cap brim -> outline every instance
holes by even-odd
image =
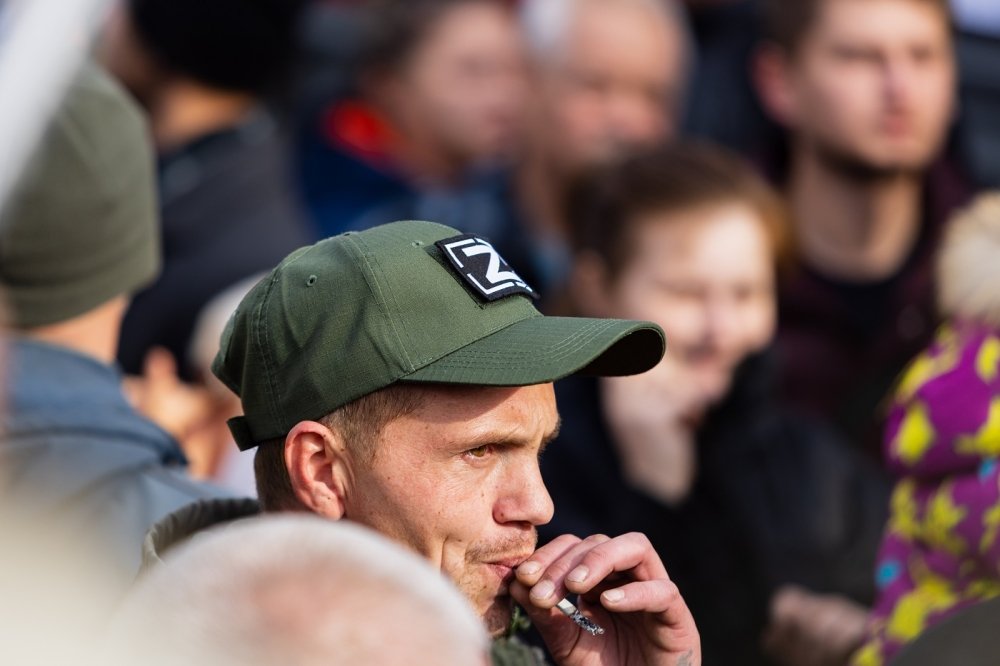
[[[665,340],[662,330],[653,323],[635,321],[537,316],[523,320],[464,347],[402,378],[403,382],[416,382],[502,386],[525,386],[550,382],[575,374],[595,376],[622,376],[642,373],[654,367],[661,359],[665,350]]]

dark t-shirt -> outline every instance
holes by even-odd
[[[847,440],[878,457],[884,418],[883,403],[901,369],[929,343],[938,322],[934,300],[934,258],[948,217],[970,197],[970,188],[955,168],[943,162],[930,171],[925,188],[921,228],[918,240],[903,266],[891,277],[875,282],[851,283],[827,277],[803,265],[793,268],[779,284],[779,329],[777,342],[780,358],[782,397],[794,406],[835,423]]]
[[[272,120],[259,114],[241,125],[200,138],[173,153],[161,156],[159,168],[164,262],[162,274],[154,284],[135,297],[124,320],[118,358],[127,373],[141,373],[144,357],[153,346],[165,347],[177,357],[182,374],[191,377],[187,355],[198,314],[211,299],[240,280],[274,268],[289,252],[308,243],[307,228],[290,194],[284,144]]]

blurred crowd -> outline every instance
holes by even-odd
[[[397,648],[437,657],[425,663],[486,663],[487,638],[457,595],[421,562],[373,535],[297,515],[219,530],[163,556],[150,527],[196,499],[256,497],[254,453],[238,450],[226,422],[241,413],[240,399],[212,374],[220,338],[243,295],[293,250],[328,237],[400,220],[431,220],[485,239],[531,287],[544,314],[649,320],[666,332],[667,354],[652,371],[632,377],[572,377],[555,383],[562,426],[540,460],[556,514],[538,536],[645,533],[699,625],[705,664],[805,666],[980,663],[992,637],[962,627],[999,625],[1000,531],[1000,192],[1000,10],[989,0],[119,0],[14,195],[0,213],[0,292],[4,314],[0,523],[19,545],[0,548],[0,624],[9,636],[10,663],[67,663],[65,654],[36,652],[38,614],[78,627],[63,642],[103,663],[321,663],[347,643],[338,663],[408,663],[370,628],[392,622]],[[33,593],[68,576],[67,599]],[[89,624],[114,616],[105,646]],[[971,653],[942,662],[935,642]],[[256,512],[229,498],[234,516]]]

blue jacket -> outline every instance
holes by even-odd
[[[114,368],[64,348],[22,339],[9,340],[5,355],[7,376],[6,413],[0,421],[0,488],[5,505],[13,506],[20,516],[36,524],[50,526],[98,542],[108,553],[126,586],[138,571],[144,534],[155,521],[193,500],[224,495],[223,491],[194,482],[185,473],[186,461],[177,443],[167,433],[138,414],[122,396],[120,373]]]

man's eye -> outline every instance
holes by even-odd
[[[470,450],[466,451],[466,455],[475,458],[480,459],[486,457],[490,452],[492,448],[491,445],[484,445]]]

